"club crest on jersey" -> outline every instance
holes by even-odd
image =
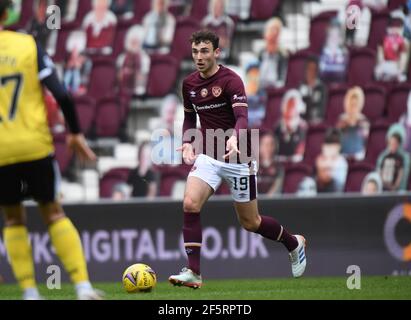
[[[201,95],[203,98],[207,97],[208,93],[208,90],[205,88],[201,90]]]
[[[222,88],[218,86],[212,88],[212,93],[214,97],[218,98],[222,93]]]

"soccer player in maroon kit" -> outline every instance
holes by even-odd
[[[188,259],[188,266],[182,269],[181,274],[169,276],[169,281],[174,285],[198,288],[202,286],[202,279],[200,271],[200,254],[202,242],[202,230],[200,218],[200,213],[204,204],[220,185],[223,179],[229,183],[235,209],[242,226],[248,231],[257,233],[268,239],[282,243],[288,250],[292,267],[292,273],[294,277],[300,277],[304,272],[306,264],[305,247],[305,238],[299,235],[292,235],[272,217],[260,215],[258,209],[256,183],[257,166],[256,161],[244,160],[244,154],[249,152],[241,149],[241,141],[248,126],[248,106],[243,82],[237,74],[217,62],[220,53],[218,36],[207,30],[201,30],[193,34],[190,40],[192,47],[192,54],[197,70],[186,78],[183,83],[183,92],[185,116],[183,127],[183,146],[177,149],[182,152],[184,161],[188,164],[194,164],[187,181],[183,203],[184,215],[184,225],[183,229],[184,243]],[[188,133],[196,129],[197,115],[199,116],[201,127],[201,144]],[[227,132],[231,132],[227,138],[215,134],[216,130]],[[222,153],[217,151],[222,143]],[[247,138],[247,150],[250,146],[250,142]]]

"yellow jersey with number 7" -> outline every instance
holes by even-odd
[[[43,93],[43,89],[39,77],[39,72],[36,43],[32,36],[8,31],[0,31],[0,166],[38,160],[46,157],[54,152],[52,140],[48,125],[46,108]]]

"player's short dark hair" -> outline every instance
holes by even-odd
[[[3,15],[8,8],[12,6],[12,0],[0,0],[0,17],[3,16]]]
[[[211,42],[213,46],[214,51],[215,50],[220,47],[219,46],[219,37],[213,32],[209,30],[205,29],[192,33],[190,40],[190,43],[193,44],[193,43],[197,45],[202,42]]]

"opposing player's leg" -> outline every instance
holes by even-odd
[[[182,269],[180,275],[173,275],[169,277],[169,281],[174,285],[181,285],[194,288],[198,288],[202,286],[202,281],[200,267],[200,259],[202,240],[202,232],[200,212],[204,204],[214,192],[221,182],[221,178],[217,175],[215,167],[211,165],[208,158],[204,156],[200,156],[194,165],[193,169],[188,178],[186,186],[183,205],[184,215],[184,222],[183,231],[184,243],[188,259],[188,267]]]
[[[86,262],[79,234],[77,230],[65,213],[58,200],[58,192],[57,188],[60,177],[59,170],[57,164],[53,158],[49,157],[35,163],[28,169],[25,177],[30,195],[37,201],[43,220],[47,226],[51,241],[56,253],[69,275],[71,280],[75,286],[78,299],[85,300],[99,300],[103,298],[100,293],[93,289],[89,281]]]
[[[24,208],[21,204],[24,198],[22,184],[21,167],[17,164],[5,166],[0,167],[0,205],[2,209],[4,218],[3,238],[13,273],[23,291],[23,298],[29,300],[39,300],[41,297],[37,289],[35,278],[34,266],[29,235],[26,225],[26,213]]]
[[[249,164],[225,164],[222,169],[223,177],[230,183],[231,193],[235,203],[235,207],[239,221],[244,228],[251,232],[257,233],[271,240],[282,243],[288,249],[292,267],[292,273],[294,277],[299,277],[303,274],[306,265],[305,246],[305,239],[300,235],[295,236],[291,234],[279,223],[274,218],[267,216],[260,216],[257,201],[257,178],[256,174],[257,170],[257,165],[254,160]]]
[[[246,230],[252,232],[259,234],[266,238],[283,244],[289,252],[289,255],[292,267],[292,273],[294,277],[299,277],[303,275],[306,266],[305,245],[305,238],[299,235],[292,235],[279,223],[274,218],[267,216],[260,216],[258,209],[257,199],[249,202],[235,202],[235,207],[239,221]]]
[[[23,299],[28,300],[38,300],[42,299],[38,291],[35,279],[34,265],[32,255],[32,250],[30,242],[29,235],[26,225],[26,216],[24,207],[20,204],[10,205],[2,206],[5,224],[3,234],[4,243],[7,251],[13,273],[23,291]]]
[[[39,209],[42,215],[44,222],[48,226],[48,230],[52,244],[55,249],[56,253],[69,275],[72,282],[75,286],[78,299],[83,300],[102,300],[102,294],[94,289],[90,283],[89,280],[86,262],[79,234],[77,230],[70,220],[65,214],[60,204],[56,202],[40,203],[39,205]]]

